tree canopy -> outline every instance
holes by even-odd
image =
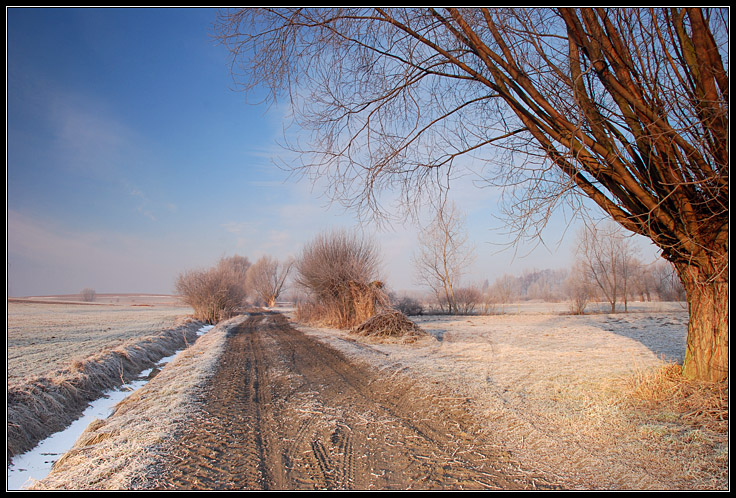
[[[314,179],[328,179],[334,197],[357,209],[380,212],[383,191],[398,192],[406,207],[447,188],[461,163],[469,158],[485,160],[485,179],[501,186],[524,185],[524,191],[509,202],[510,222],[523,231],[537,231],[561,201],[589,198],[626,229],[650,238],[677,267],[691,304],[691,319],[710,315],[707,335],[727,344],[727,315],[714,316],[719,295],[728,290],[728,9],[674,8],[319,8],[283,8],[279,9],[242,9],[220,15],[216,35],[231,49],[235,78],[247,88],[268,87],[272,98],[287,97],[296,123],[310,135],[307,144],[295,144],[305,162],[293,168]]]

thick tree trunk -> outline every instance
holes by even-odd
[[[710,277],[693,265],[680,264],[676,265],[681,280],[686,290],[689,310],[689,319],[686,350],[682,373],[686,378],[710,381],[722,381],[728,379],[729,347],[729,321],[728,274]]]

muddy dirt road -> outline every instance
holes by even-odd
[[[231,332],[219,369],[202,393],[191,424],[177,436],[175,445],[168,450],[167,460],[151,470],[146,480],[153,489],[357,489],[531,489],[550,485],[521,469],[483,433],[470,410],[469,400],[453,398],[396,374],[376,371],[349,361],[344,355],[292,328],[284,316],[276,313],[257,313]]]

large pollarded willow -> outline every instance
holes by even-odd
[[[354,207],[380,211],[381,193],[390,188],[410,207],[434,186],[446,186],[463,157],[494,161],[487,178],[505,185],[523,183],[530,189],[512,206],[517,209],[513,222],[521,229],[535,228],[534,215],[543,223],[554,204],[582,193],[628,230],[649,237],[675,266],[688,294],[690,318],[684,372],[689,377],[720,381],[728,376],[728,12],[720,9],[677,8],[491,9],[484,8],[316,9],[289,8],[281,9],[244,9],[220,15],[217,35],[231,49],[236,76],[250,89],[266,84],[275,96],[289,95],[297,124],[313,133],[298,170],[328,182],[336,196]]]

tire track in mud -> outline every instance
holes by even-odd
[[[352,361],[337,351],[291,327],[284,316],[275,312],[254,313],[228,336],[226,348],[217,371],[202,392],[190,424],[177,435],[176,444],[167,450],[167,459],[152,469],[147,477],[148,489],[306,489],[529,489],[548,486],[545,481],[519,469],[509,455],[493,445],[476,423],[466,399],[450,399],[399,374],[388,375]]]

